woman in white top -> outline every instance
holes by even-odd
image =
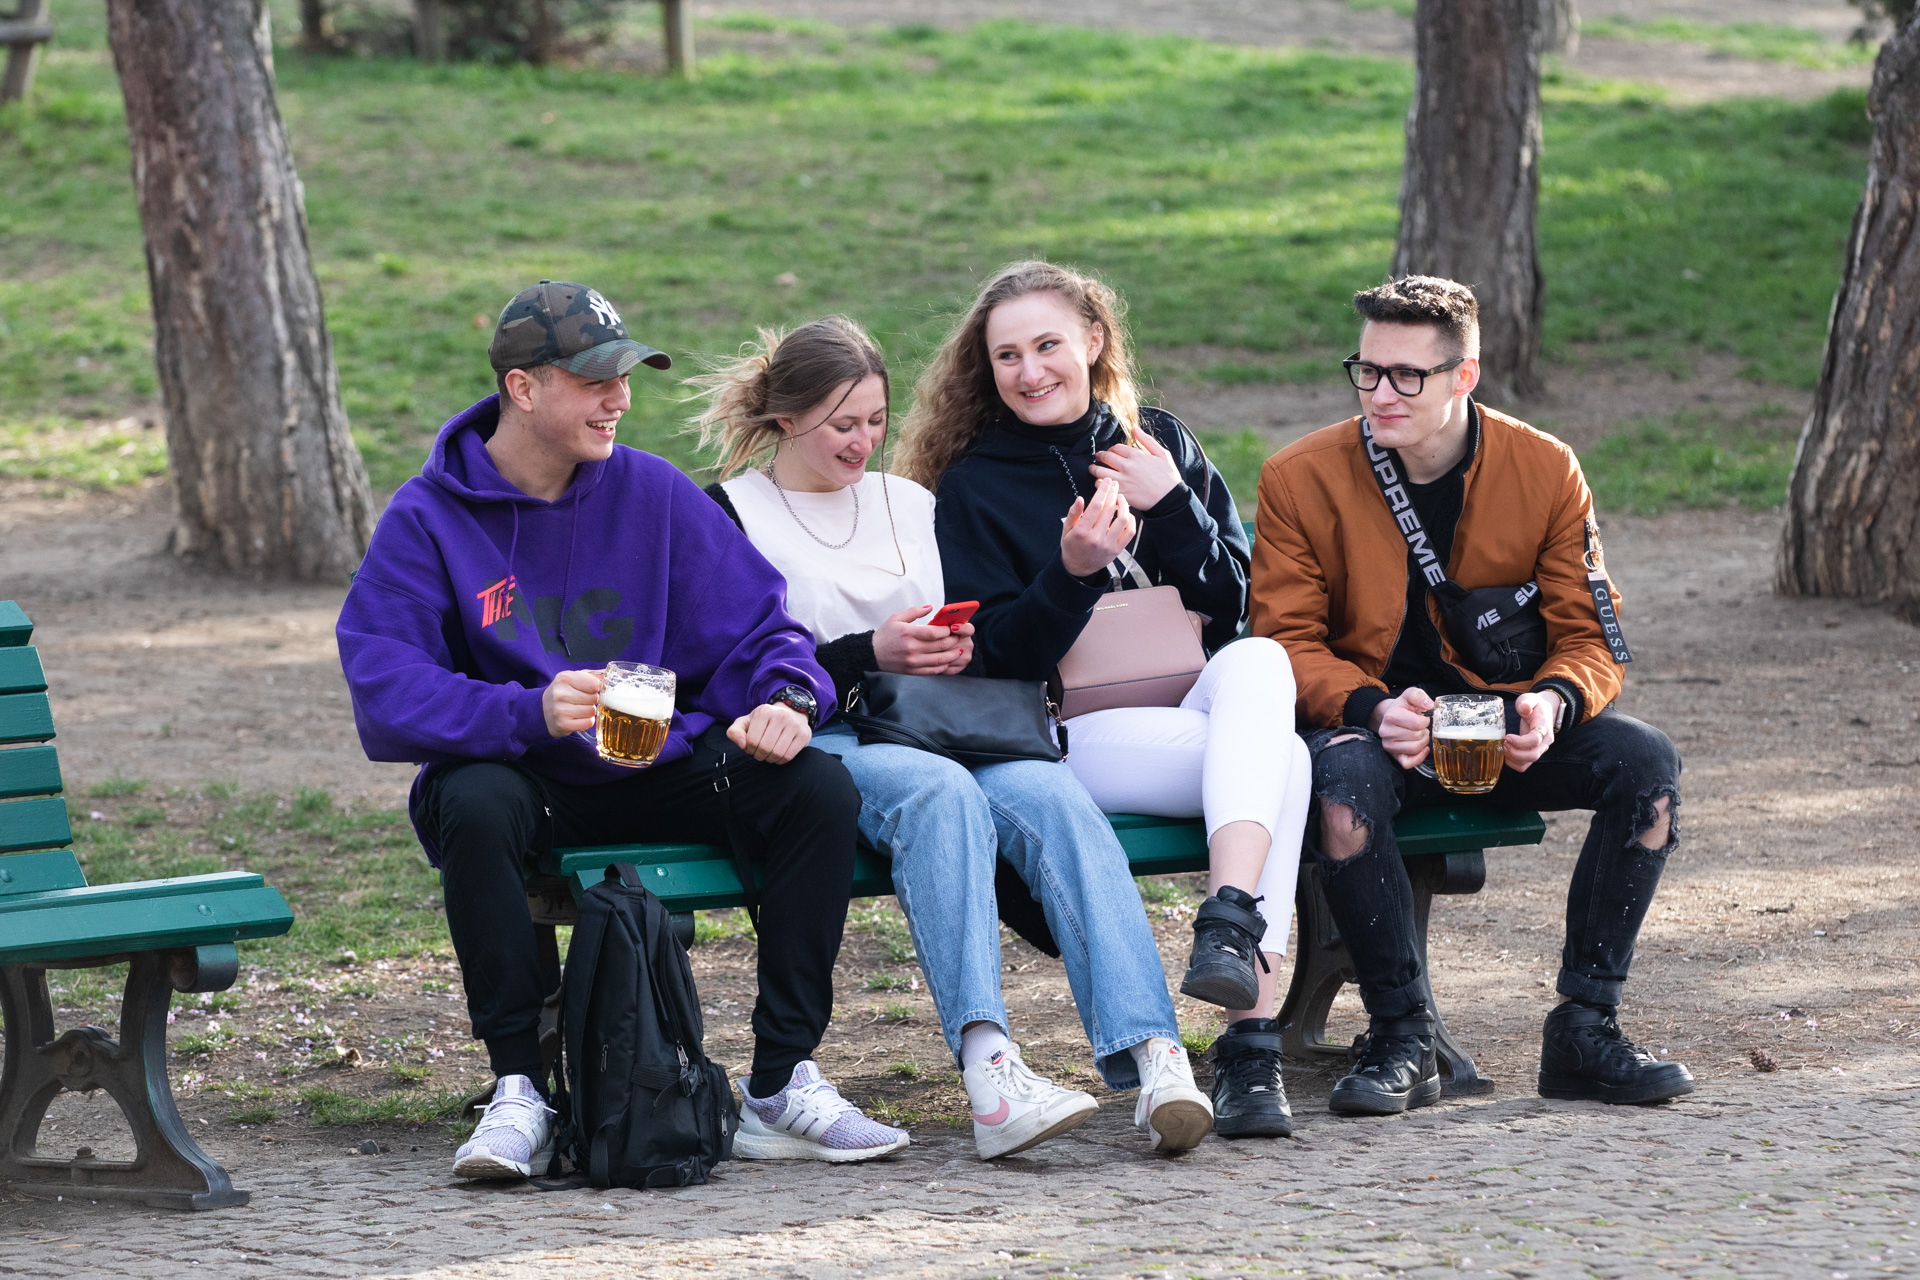
[[[1113,1089],[1142,1088],[1135,1119],[1159,1151],[1195,1146],[1211,1127],[1211,1107],[1193,1083],[1156,945],[1122,850],[1097,806],[1064,763],[1021,761],[968,768],[946,757],[888,743],[862,744],[848,726],[828,719],[812,744],[841,758],[862,792],[861,835],[891,860],[897,894],[972,1106],[977,1150],[986,1159],[1018,1152],[1085,1122],[1098,1106],[1090,1095],[1056,1086],[1029,1071],[1012,1041],[1002,995],[996,879],[1009,889],[1009,914],[1028,913],[1022,932],[1058,947],[1101,1074]],[[704,445],[719,448],[722,483],[707,489],[789,581],[788,610],[814,633],[820,661],[843,695],[869,671],[928,676],[959,675],[973,662],[973,628],[919,625],[942,601],[942,568],[934,534],[934,498],[919,484],[866,468],[885,440],[889,410],[887,370],[877,345],[851,320],[832,315],[783,335],[763,330],[760,347],[695,380],[709,399],[698,423]]]

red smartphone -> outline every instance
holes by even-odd
[[[956,628],[968,622],[980,605],[976,600],[943,605],[927,618],[922,620],[921,625]]]

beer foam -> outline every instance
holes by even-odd
[[[673,696],[665,690],[649,684],[634,682],[628,682],[606,688],[601,695],[602,703],[611,710],[643,719],[660,720],[670,718],[674,708]]]
[[[1469,725],[1467,726],[1451,726],[1434,729],[1434,736],[1441,739],[1458,740],[1480,740],[1503,739],[1506,735],[1504,727],[1491,725]]]

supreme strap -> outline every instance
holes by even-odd
[[[1360,428],[1370,469],[1393,517],[1429,587],[1440,585],[1447,578],[1408,493],[1392,452],[1377,445],[1368,419],[1361,417]],[[1584,527],[1585,549],[1583,558],[1596,614],[1614,662],[1622,666],[1633,660],[1618,622],[1593,525],[1589,519]],[[1537,583],[1529,582],[1526,586],[1538,590]]]

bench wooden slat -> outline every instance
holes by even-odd
[[[0,918],[37,911],[49,905],[79,907],[127,901],[160,902],[180,898],[194,899],[259,887],[264,883],[260,874],[243,871],[228,871],[207,874],[87,886],[50,896],[21,895],[0,899]],[[11,925],[0,925],[1,931]]]
[[[52,39],[55,32],[52,23],[41,21],[0,20],[0,47],[46,43]]]
[[[739,881],[729,849],[714,845],[587,846],[559,851],[560,873],[574,881],[579,892],[602,879],[606,865],[616,861],[634,861],[644,884],[676,912],[742,906]],[[1545,828],[1539,814],[1461,805],[1406,813],[1394,823],[1403,856],[1476,851],[1491,847],[1538,843]],[[1109,817],[1136,876],[1199,872],[1208,869],[1208,850],[1201,821],[1116,813]],[[852,897],[884,896],[894,892],[887,858],[864,848],[857,854]]]
[[[37,648],[30,645],[0,648],[0,694],[31,692],[45,692],[47,685]]]
[[[41,745],[0,752],[0,799],[12,799],[27,796],[57,795],[63,790],[56,748]]]
[[[28,645],[34,626],[19,605],[11,600],[0,600],[0,649]]]
[[[203,888],[186,896],[147,897],[154,882],[132,884],[121,897],[94,898],[124,886],[103,886],[0,898],[0,965],[70,960],[135,952],[221,944],[287,933],[294,919],[278,890],[259,884],[257,875],[251,887]]]
[[[1403,856],[1464,851],[1469,849],[1538,844],[1544,834],[1545,822],[1537,812],[1499,809],[1488,806],[1461,805],[1411,811],[1394,820],[1395,836]]]
[[[82,887],[86,885],[84,873],[70,848],[56,851],[17,854],[0,858],[0,897]]]
[[[61,847],[72,843],[72,833],[68,818],[65,800],[57,796],[0,804],[0,854]]]
[[[48,697],[44,692],[0,696],[0,744],[47,741],[55,736]]]

